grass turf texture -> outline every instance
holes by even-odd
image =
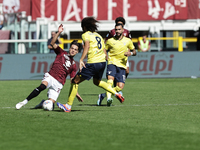
[[[27,81],[0,81],[0,92],[1,96],[0,107],[0,150],[7,150],[15,149],[26,150],[45,150],[50,149],[91,150],[100,150],[104,149],[115,150],[168,150],[198,150],[200,146],[200,100],[200,92],[199,87],[200,83],[200,79],[180,78],[176,79],[127,79],[123,94],[125,97],[125,101],[122,105],[115,97],[112,107],[106,107],[106,100],[103,101],[103,106],[96,106],[98,94],[104,91],[92,84],[92,81],[85,81],[79,85],[79,93],[85,101],[81,103],[75,98],[71,113],[65,113],[61,111],[55,105],[55,110],[50,112],[39,109],[31,109],[43,99],[47,99],[47,90],[41,92],[39,96],[33,99],[24,107],[19,110],[15,110],[15,104],[25,99],[32,90],[41,84],[39,80]],[[65,103],[67,99],[69,87],[69,81],[68,79],[58,99],[58,102]]]

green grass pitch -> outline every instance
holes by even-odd
[[[41,92],[39,96],[33,99],[24,107],[19,110],[15,110],[16,103],[25,99],[32,90],[40,84],[41,80],[21,81],[0,81],[0,147],[1,150],[47,150],[51,149],[58,150],[62,149],[71,150],[162,150],[200,150],[200,79],[180,78],[171,78],[169,79],[127,79],[123,94],[126,100],[122,105],[115,97],[112,107],[106,107],[106,100],[103,101],[103,106],[96,106],[96,102],[98,98],[98,94],[105,91],[93,85],[92,80],[83,82],[79,86],[79,93],[85,101],[81,103],[75,98],[71,113],[65,113],[61,111],[55,106],[55,111],[45,111],[41,109],[31,109],[43,99],[47,99],[47,90]],[[57,101],[66,104],[69,88],[69,81],[68,79]]]

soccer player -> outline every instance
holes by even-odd
[[[64,111],[66,112],[70,112],[76,94],[78,89],[78,85],[85,80],[90,80],[93,76],[93,82],[95,85],[100,87],[114,94],[121,103],[124,101],[124,97],[117,93],[110,85],[103,81],[101,81],[106,64],[106,51],[104,51],[104,42],[102,37],[96,32],[98,27],[96,23],[98,23],[99,22],[92,17],[87,17],[82,20],[81,25],[82,29],[84,33],[82,35],[82,39],[84,43],[84,48],[79,64],[79,71],[76,75],[72,81],[67,104],[62,104],[58,102],[57,103],[58,107]],[[83,61],[87,54],[88,57],[87,62],[85,65]]]
[[[110,38],[114,37],[116,35],[115,28],[111,30],[110,30],[108,34],[106,35],[105,42],[106,44],[106,41]],[[115,24],[120,23],[124,25],[122,26],[124,26],[126,22],[124,18],[122,17],[117,17],[115,20]],[[123,35],[126,37],[131,39],[131,35],[129,31],[130,30],[124,29],[124,30]],[[126,67],[127,65],[126,74],[126,79],[128,77],[129,71],[129,62],[127,61]]]
[[[115,89],[118,92],[120,92],[124,87],[126,76],[126,69],[127,69],[126,65],[128,57],[132,55],[135,56],[136,54],[135,48],[131,40],[123,35],[124,30],[123,25],[124,24],[117,23],[115,26],[115,31],[116,35],[113,37],[107,40],[105,48],[107,50],[109,50],[108,55],[107,75],[107,83],[111,86],[113,85],[113,81],[116,80],[117,83]],[[112,100],[111,95],[108,91],[107,94],[107,106],[111,106],[113,99]],[[97,105],[101,105],[101,103],[103,99],[99,100],[98,99]]]
[[[52,101],[55,103],[57,99],[64,84],[65,84],[67,75],[70,75],[71,80],[75,75],[76,73],[76,66],[75,62],[73,58],[78,52],[79,48],[80,48],[81,44],[77,43],[78,42],[74,40],[71,44],[70,48],[69,49],[69,53],[68,53],[62,49],[56,44],[55,43],[58,37],[61,33],[63,30],[63,25],[61,24],[58,29],[58,33],[54,36],[51,42],[51,46],[53,47],[56,54],[57,55],[49,72],[45,73],[44,76],[44,77],[40,85],[40,86],[33,90],[27,98],[23,101],[16,104],[16,109],[20,109],[21,107],[25,105],[32,99],[40,94],[40,92],[48,88],[48,99]],[[40,104],[35,107],[37,108],[41,107],[44,100],[40,102]],[[77,99],[78,97],[79,101],[83,99],[78,95],[77,94]]]
[[[110,30],[108,34],[106,35],[105,42],[105,44],[107,40],[115,36],[116,35],[115,28],[111,30]],[[115,20],[115,24],[116,24],[118,23],[123,25],[124,26],[126,22],[124,18],[122,17],[117,17]],[[99,97],[97,101],[97,105],[101,105],[102,100],[106,97],[106,93],[101,93],[103,94],[99,94]],[[131,35],[130,32],[126,29],[124,29],[123,34],[123,36],[131,39]],[[126,78],[128,77],[129,71],[129,62],[127,59],[126,68]],[[116,85],[116,80],[114,80],[114,88]],[[118,92],[122,95],[122,91]]]

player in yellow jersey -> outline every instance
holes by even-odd
[[[115,29],[116,35],[113,37],[107,40],[105,48],[107,50],[109,50],[108,55],[107,75],[107,83],[111,86],[113,85],[113,81],[116,80],[117,84],[115,88],[116,91],[119,92],[124,88],[125,81],[126,77],[126,71],[127,67],[126,65],[128,57],[132,55],[135,56],[136,54],[135,48],[131,40],[123,35],[124,30],[123,26],[124,25],[119,23],[115,25]],[[107,106],[111,106],[113,99],[112,100],[111,95],[108,91],[107,94]],[[101,103],[103,99],[99,99],[97,102],[97,105],[101,105]]]
[[[124,97],[117,93],[115,89],[111,88],[113,87],[107,83],[103,81],[101,81],[106,65],[106,52],[103,47],[105,47],[103,38],[96,32],[98,27],[96,23],[98,23],[99,22],[92,17],[87,17],[82,20],[81,25],[83,32],[82,37],[84,44],[84,48],[79,64],[79,71],[76,75],[72,81],[67,104],[62,104],[57,102],[58,107],[66,112],[70,112],[75,97],[78,90],[78,85],[85,80],[90,80],[93,76],[93,82],[95,85],[100,87],[110,92],[116,96],[122,104],[123,100],[124,102]],[[86,65],[83,61],[87,54],[88,58]]]

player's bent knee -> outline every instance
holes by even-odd
[[[93,80],[93,84],[96,84],[94,85],[99,86],[100,80],[94,79]]]
[[[122,90],[124,88],[124,84],[121,83],[121,84],[116,85]]]
[[[84,79],[77,75],[72,79],[72,82],[70,83],[78,84],[82,82],[83,80],[84,82]]]

